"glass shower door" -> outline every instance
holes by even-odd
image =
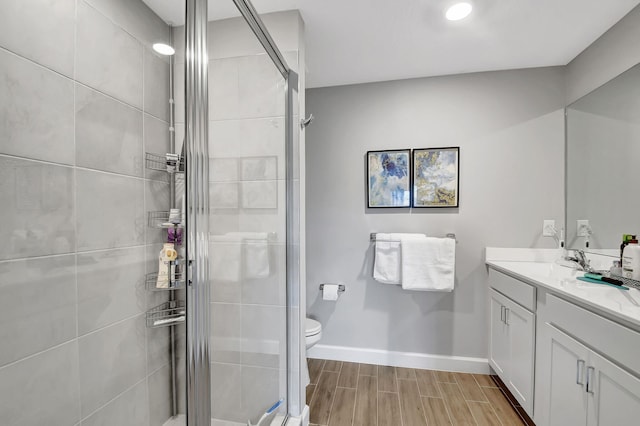
[[[286,229],[285,81],[242,17],[210,22],[209,71],[210,104],[209,175],[210,215],[211,335],[212,418],[245,424],[249,418],[255,425],[264,412],[286,396],[287,389],[286,250]],[[284,403],[279,412],[286,412]]]

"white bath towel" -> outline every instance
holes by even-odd
[[[373,276],[376,281],[386,284],[393,284],[397,285],[401,283],[401,240],[427,239],[424,234],[392,233],[376,233],[374,268]]]
[[[213,235],[210,237],[211,249],[211,276],[213,280],[233,282],[239,282],[241,278],[242,246],[242,238],[237,235],[227,235]]]
[[[401,252],[402,259],[401,274],[402,288],[406,290],[437,291],[452,292],[454,287],[455,263],[455,240],[451,238],[427,238],[423,239],[402,239]]]
[[[244,273],[244,278],[253,279],[267,278],[270,274],[270,263],[268,237],[268,233],[264,232],[239,232],[226,234],[232,236],[236,236],[242,239],[243,245],[243,257],[242,261]]]

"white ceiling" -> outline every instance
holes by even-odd
[[[252,0],[259,13],[265,13],[282,10],[299,9],[306,24],[307,87],[318,87],[429,76],[496,70],[559,65],[565,65],[637,5],[640,0],[470,0],[474,5],[474,11],[467,19],[457,22],[446,21],[443,16],[445,8],[458,0]],[[143,0],[164,19],[178,24],[184,21],[184,0]],[[210,0],[210,19],[220,19],[238,15],[232,0]]]

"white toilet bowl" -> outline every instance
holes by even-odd
[[[322,337],[322,325],[317,321],[306,317],[305,326],[305,338],[306,348],[308,349],[315,345]]]

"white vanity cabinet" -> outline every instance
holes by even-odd
[[[534,363],[535,343],[535,313],[526,308],[535,307],[535,288],[527,284],[494,270],[490,270],[490,332],[489,363],[514,396],[529,415],[533,416]]]
[[[640,379],[638,375],[640,364],[640,334],[634,331],[548,293],[545,303],[539,307],[540,320],[537,347],[536,406],[535,421],[538,426],[574,425],[581,426],[640,425]]]

